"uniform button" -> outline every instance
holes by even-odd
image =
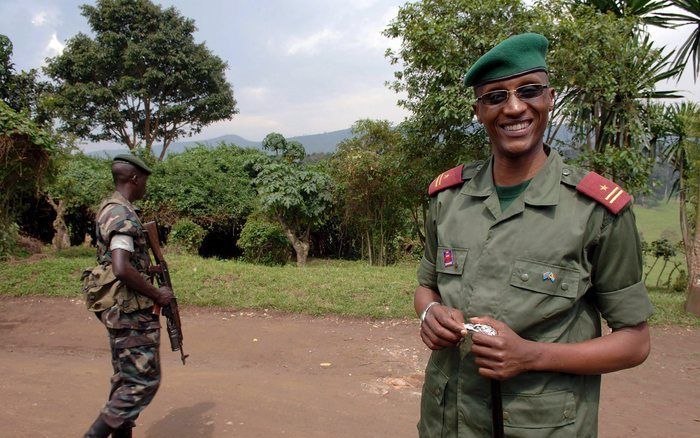
[[[561,289],[565,291],[566,291],[570,288],[569,287],[568,283],[562,283],[561,285]]]
[[[520,277],[521,281],[526,282],[529,280],[529,275],[526,273],[522,273]]]
[[[562,174],[565,176],[569,176],[571,172],[570,170],[565,168],[565,169],[562,170]]]
[[[439,388],[435,388],[433,392],[435,396],[439,396],[440,395],[440,391]]]
[[[507,422],[508,421],[510,420],[509,412],[505,411],[503,413],[503,420]]]

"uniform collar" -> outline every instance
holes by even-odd
[[[523,197],[525,204],[540,206],[557,205],[559,198],[559,185],[561,181],[562,174],[563,162],[559,154],[554,150],[545,145],[545,148],[550,151],[544,165],[535,176],[524,193]],[[493,166],[494,160],[492,155],[487,165],[478,170],[477,174],[468,183],[464,185],[460,193],[466,195],[478,197],[487,197],[496,192],[493,180]]]
[[[110,198],[125,206],[130,210],[135,212],[136,210],[132,203],[122,194],[117,190],[115,190]]]

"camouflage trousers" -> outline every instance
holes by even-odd
[[[111,378],[111,389],[108,401],[103,408],[100,415],[106,424],[113,428],[117,428],[123,425],[133,427],[136,419],[140,413],[153,399],[160,384],[161,376],[159,350],[160,336],[160,328],[147,330],[121,329],[108,328],[114,374]]]

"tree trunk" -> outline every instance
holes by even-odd
[[[685,307],[686,311],[690,312],[700,317],[700,199],[696,206],[694,238],[691,247],[686,247],[686,257],[688,261],[689,270],[688,274],[688,294]],[[700,182],[698,188],[700,194]]]
[[[289,227],[281,217],[277,217],[278,221],[282,227],[295,252],[297,261],[297,267],[301,268],[305,267],[307,261],[309,249],[308,237],[309,233],[306,233],[305,239],[301,239],[297,237],[293,230]]]
[[[70,240],[67,226],[65,222],[65,212],[66,208],[65,201],[61,200],[56,204],[52,197],[48,194],[47,200],[56,213],[56,218],[53,223],[55,234],[52,240],[52,247],[56,250],[62,250],[70,247]]]

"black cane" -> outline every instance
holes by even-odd
[[[491,382],[491,392],[492,412],[493,434],[493,438],[504,438],[504,428],[503,415],[501,391],[501,384],[499,380],[492,379]]]

